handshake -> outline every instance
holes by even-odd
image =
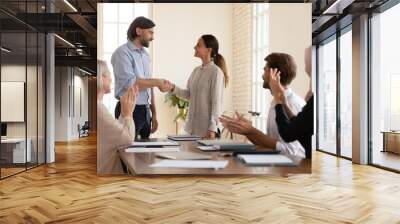
[[[169,81],[164,79],[158,79],[157,82],[157,86],[161,92],[171,92],[175,87],[175,85]]]

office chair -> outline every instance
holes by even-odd
[[[78,125],[79,138],[83,137],[87,137],[89,134],[90,125],[89,121],[85,121],[84,125],[81,128],[79,124]]]

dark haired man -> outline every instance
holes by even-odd
[[[145,48],[148,48],[150,43],[153,39],[155,23],[146,17],[138,17],[131,23],[127,33],[127,42],[116,49],[112,56],[111,61],[113,67],[113,71],[115,79],[115,96],[118,100],[134,83],[138,84],[140,90],[133,115],[136,129],[135,139],[142,139],[149,138],[150,134],[155,132],[158,127],[157,115],[155,105],[153,87],[158,87],[160,91],[165,92],[169,90],[171,85],[169,82],[163,79],[157,79],[151,78],[150,69],[150,57]],[[120,102],[118,102],[115,111],[115,117],[118,119],[120,115]]]
[[[250,121],[244,118],[243,115],[236,113],[236,118],[231,118],[223,115],[220,120],[224,127],[234,133],[245,135],[253,144],[280,151],[285,154],[289,154],[305,158],[305,151],[301,144],[297,141],[291,142],[285,142],[280,136],[275,119],[276,116],[275,111],[275,106],[277,102],[273,100],[270,106],[267,119],[267,134],[265,134],[261,131],[253,127]],[[280,72],[280,82],[284,89],[284,94],[286,95],[287,103],[293,113],[297,114],[305,104],[304,100],[290,89],[289,86],[293,79],[295,79],[297,67],[292,56],[284,53],[272,53],[265,58],[266,64],[264,68],[264,73],[262,77],[264,81],[263,86],[265,89],[269,89],[270,74],[272,69],[278,69]]]

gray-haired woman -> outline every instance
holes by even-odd
[[[97,63],[97,123],[98,127],[97,134],[97,174],[122,174],[123,172],[122,164],[117,152],[117,148],[131,145],[134,139],[135,133],[135,127],[132,115],[136,102],[136,97],[138,93],[138,87],[134,85],[127,91],[125,95],[120,98],[121,104],[121,114],[118,120],[114,119],[113,115],[110,113],[102,102],[103,96],[111,92],[111,85],[112,81],[109,70],[105,62],[98,60]]]

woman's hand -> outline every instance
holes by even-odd
[[[158,127],[158,122],[157,117],[153,116],[151,120],[152,120],[151,125],[151,133],[155,133],[157,131]]]
[[[207,138],[210,139],[215,139],[216,137],[216,133],[212,131],[209,131],[208,129]]]
[[[124,95],[120,97],[121,107],[121,116],[124,118],[128,117],[132,118],[133,113],[136,103],[136,101],[138,93],[139,90],[137,85],[136,84],[132,86],[131,86]]]
[[[157,86],[161,92],[171,92],[171,91],[174,87],[174,85],[169,81],[164,79],[161,79],[157,80]]]
[[[284,89],[280,82],[280,70],[279,72],[276,68],[272,69],[271,67],[270,71],[270,75],[269,84],[271,92],[277,102],[278,103],[282,103],[283,105],[286,101],[286,97],[284,93]]]

